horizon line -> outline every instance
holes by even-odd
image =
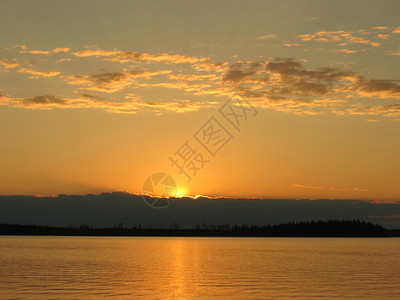
[[[303,200],[314,201],[322,200],[335,201],[360,201],[374,203],[383,203],[400,204],[400,199],[374,199],[352,198],[305,198],[283,197],[278,197],[248,196],[224,196],[220,195],[216,196],[212,196],[200,194],[192,195],[183,195],[172,197],[164,197],[145,193],[133,192],[121,190],[115,190],[113,191],[107,191],[95,193],[90,192],[86,193],[67,194],[63,193],[45,195],[41,194],[0,194],[0,197],[11,197],[20,196],[24,197],[47,198],[57,198],[61,196],[85,196],[92,195],[97,196],[105,194],[128,194],[134,196],[168,199],[172,198],[177,199],[191,199],[195,200],[204,198],[205,199],[227,199],[238,200],[242,199],[257,200],[292,200],[299,201]]]

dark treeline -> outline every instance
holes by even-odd
[[[0,235],[44,235],[67,236],[205,236],[228,237],[389,237],[400,236],[400,230],[390,230],[386,229],[380,225],[358,220],[349,221],[330,220],[326,221],[292,222],[276,225],[216,225],[200,224],[191,229],[182,229],[178,224],[174,224],[167,228],[156,228],[144,227],[140,224],[128,229],[123,223],[117,224],[110,228],[93,228],[85,224],[76,227],[72,226],[64,227],[55,227],[31,225],[0,224]]]

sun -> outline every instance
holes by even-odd
[[[187,196],[187,191],[186,189],[182,187],[178,187],[176,191],[176,197],[182,197]]]

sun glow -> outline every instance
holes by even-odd
[[[176,193],[176,197],[182,197],[187,196],[187,192],[186,189],[185,189],[181,187],[179,187],[178,189],[177,187]]]

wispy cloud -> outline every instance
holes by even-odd
[[[58,106],[59,105],[67,105],[68,101],[64,99],[51,95],[46,95],[42,96],[38,96],[31,98],[25,98],[18,100],[23,104],[29,106],[34,105],[32,106],[39,105],[50,105],[54,104]]]
[[[380,30],[390,30],[391,28],[392,27],[382,26],[378,26],[374,27],[371,27],[371,29]]]
[[[340,50],[339,51],[339,52],[347,54],[353,54],[361,52],[365,52],[366,50],[364,49],[358,50],[342,49]]]
[[[65,53],[70,51],[72,49],[65,47],[57,47],[59,48],[55,48],[51,51],[54,53]]]
[[[128,72],[108,72],[96,74],[86,75],[79,75],[65,76],[66,82],[73,85],[79,85],[86,89],[99,91],[109,93],[115,92],[127,87],[135,83],[135,79],[140,77],[149,78],[157,75],[164,74],[168,74],[170,71],[149,72],[145,71],[132,71]]]
[[[285,44],[284,42],[284,46],[287,47],[300,47],[301,45],[297,43],[286,42]]]
[[[81,50],[73,53],[75,56],[80,57],[92,57],[90,56],[103,57],[114,56],[118,54],[118,51],[116,50],[111,50],[111,51],[100,49],[91,49],[89,50]]]
[[[156,62],[177,63],[175,64],[183,63],[187,63],[192,64],[200,62],[208,61],[210,58],[200,58],[192,56],[178,55],[177,54],[173,55],[164,53],[160,54],[154,54],[142,53],[130,51],[120,51],[115,49],[110,51],[111,50],[95,49],[88,49],[75,52],[73,54],[78,57],[89,57],[93,56],[98,57],[114,57],[108,60],[110,61],[119,62],[123,63],[124,62],[140,60],[152,62]]]
[[[291,186],[301,188],[316,189],[322,189],[323,187],[323,186],[307,185],[298,184],[294,184]]]
[[[396,28],[391,32],[393,33],[400,34],[400,27],[398,27]]]
[[[1,66],[3,70],[13,69],[22,65],[25,65],[26,63],[18,61],[19,60],[13,59],[0,59],[0,66]]]
[[[56,76],[60,74],[60,72],[56,71],[41,71],[33,70],[32,68],[28,67],[23,67],[19,69],[19,72],[23,73],[27,73],[32,75],[32,78],[43,77],[52,77]]]
[[[16,45],[15,48],[19,48],[22,49],[18,52],[25,54],[42,55],[50,55],[54,53],[65,53],[70,51],[72,49],[65,47],[58,47],[51,50],[43,50],[31,49],[26,46],[26,45]]]
[[[362,30],[357,32],[351,31],[320,31],[309,34],[303,34],[298,36],[301,40],[307,42],[311,41],[324,42],[338,42],[342,46],[350,44],[361,44],[368,45],[374,47],[379,47],[382,43],[372,41],[363,37],[358,35],[366,35],[370,33]]]
[[[126,96],[121,101],[111,101],[95,95],[84,93],[79,96],[72,98],[63,98],[52,95],[44,95],[28,98],[10,98],[9,95],[0,94],[0,105],[8,105],[21,108],[49,110],[59,108],[79,109],[86,108],[86,109],[91,108],[103,109],[109,112],[125,114],[134,114],[140,111],[148,111],[159,115],[166,112],[184,113],[215,106],[218,102],[208,101],[198,101],[174,99],[175,100],[163,100],[155,102],[151,102],[145,101],[136,95],[130,94]]]
[[[239,95],[249,100],[257,107],[295,114],[308,115],[332,113],[338,115],[362,115],[398,118],[399,114],[400,85],[395,80],[368,78],[348,67],[344,69],[333,66],[307,67],[308,61],[289,58],[276,58],[230,62],[213,62],[207,57],[202,58],[177,54],[151,54],[132,51],[122,51],[117,49],[107,50],[96,48],[85,49],[72,52],[70,48],[58,47],[48,51],[58,54],[54,60],[50,57],[31,63],[14,59],[0,59],[0,71],[30,74],[29,78],[53,78],[66,85],[66,89],[72,90],[69,97],[44,98],[34,95],[26,101],[7,101],[12,105],[26,106],[30,103],[30,108],[42,106],[101,108],[108,111],[133,113],[139,110],[152,110],[184,112],[206,108],[220,98]],[[99,59],[103,65],[109,63],[109,69],[99,73],[69,74],[63,69],[66,64],[87,59]],[[148,91],[153,89],[159,91],[164,88],[179,91],[174,100],[147,101],[146,97],[115,102],[115,93],[119,99],[130,94],[148,95]],[[331,39],[348,39],[345,30],[318,34]],[[91,98],[74,96],[84,91],[93,91],[105,94],[95,101]],[[43,70],[47,58],[52,61],[52,67],[60,68],[53,70]],[[344,54],[352,54],[365,50],[340,49]],[[381,99],[387,99],[393,103],[376,103]],[[16,46],[23,51],[30,50],[27,46]],[[364,98],[372,98],[375,103],[365,102]],[[67,100],[63,102],[51,102],[57,98]],[[357,34],[369,35],[366,31]],[[199,102],[199,98],[208,100]],[[194,99],[189,104],[188,99]],[[124,61],[124,65],[119,64]]]
[[[378,37],[384,40],[385,40],[389,39],[390,35],[388,34],[378,34]]]
[[[263,40],[266,39],[271,39],[279,37],[276,35],[278,34],[269,34],[265,35],[257,37],[257,39]]]

